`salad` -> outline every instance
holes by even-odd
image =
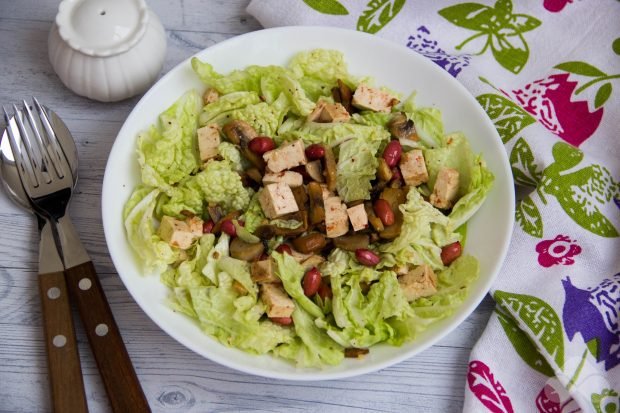
[[[349,74],[343,55],[339,51],[319,49],[297,54],[287,66],[252,66],[226,74],[217,73],[211,64],[192,58],[192,68],[205,85],[204,91],[190,90],[159,116],[158,123],[138,135],[137,151],[142,183],[135,188],[123,211],[127,239],[146,272],[157,272],[170,291],[170,308],[196,320],[204,332],[223,344],[256,354],[273,354],[305,368],[339,364],[345,357],[363,357],[376,344],[402,345],[435,322],[452,314],[462,303],[479,271],[477,258],[463,254],[467,222],[483,203],[495,180],[481,156],[474,153],[462,133],[444,133],[440,110],[416,106],[413,94],[405,99],[396,92],[374,85],[371,78],[357,78]]]

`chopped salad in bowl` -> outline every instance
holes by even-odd
[[[157,271],[170,291],[169,308],[195,320],[204,332],[226,346],[257,354],[270,354],[290,361],[301,368],[337,365],[346,357],[364,358],[377,343],[400,346],[436,322],[451,315],[465,299],[480,270],[477,258],[466,254],[467,222],[484,202],[495,181],[482,156],[474,153],[463,133],[445,133],[439,109],[417,106],[413,97],[374,84],[371,78],[357,78],[349,74],[342,52],[317,48],[296,54],[287,66],[250,66],[222,75],[208,62],[193,58],[191,67],[204,84],[204,90],[190,90],[159,116],[158,122],[138,136],[137,151],[141,180],[124,207],[123,217],[127,240],[146,271]]]

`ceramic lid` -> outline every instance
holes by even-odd
[[[144,0],[63,0],[60,5],[56,20],[60,35],[72,48],[88,55],[104,57],[122,53],[130,49],[139,41],[146,31],[148,20],[148,10]]]

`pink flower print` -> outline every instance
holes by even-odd
[[[578,82],[568,81],[569,73],[550,75],[548,78],[537,80],[520,89],[514,90],[509,94],[505,92],[508,96],[514,98],[518,104],[531,114],[549,130],[570,144],[577,147],[592,135],[600,124],[603,114],[603,108],[590,112],[587,101],[571,101],[571,97]]]
[[[539,254],[538,259],[539,264],[544,267],[549,267],[560,264],[565,265],[572,265],[574,261],[573,257],[581,253],[582,250],[580,246],[575,243],[575,241],[571,241],[569,237],[564,235],[557,235],[553,240],[543,240],[536,245],[536,250]]]
[[[544,0],[543,4],[545,9],[551,12],[559,12],[568,4],[573,2],[573,0]]]
[[[547,383],[538,395],[536,399],[536,406],[539,413],[561,413],[560,397],[552,386]]]
[[[553,378],[548,381],[537,396],[535,402],[538,413],[572,413],[581,411],[574,400],[566,390],[559,383],[556,378]],[[560,389],[559,391],[550,383],[554,383]]]

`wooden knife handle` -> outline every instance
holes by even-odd
[[[134,413],[151,412],[149,406],[141,387],[126,349],[92,262],[88,261],[65,271],[68,287],[72,302],[76,304],[82,321],[111,405],[114,412],[119,413],[130,412]]]
[[[80,362],[65,279],[63,272],[54,272],[39,275],[40,294],[42,305],[46,347],[52,394],[52,399],[55,413],[68,412],[84,413],[88,411]]]

